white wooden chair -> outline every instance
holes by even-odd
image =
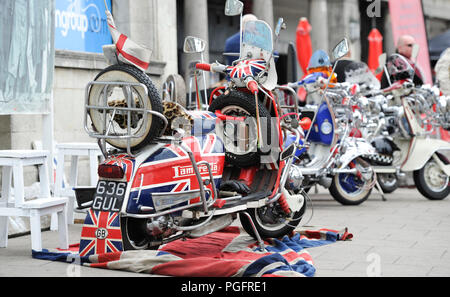
[[[7,247],[8,235],[8,216],[24,216],[30,218],[31,243],[33,251],[42,251],[41,226],[41,216],[56,213],[58,218],[59,247],[63,249],[68,249],[68,232],[66,212],[68,198],[51,197],[47,161],[50,152],[42,150],[0,150],[0,166],[2,166],[2,194],[0,200],[0,247]],[[24,181],[23,170],[24,166],[32,166],[36,164],[39,168],[40,194],[37,199],[25,201],[24,194]],[[11,182],[13,176],[14,178],[14,202],[11,202]]]
[[[96,143],[57,143],[56,148],[57,160],[54,190],[54,195],[58,197],[65,197],[69,198],[67,215],[68,223],[73,225],[74,219],[75,193],[72,188],[78,185],[77,178],[78,180],[78,160],[80,156],[89,156],[90,187],[97,184],[98,177],[97,173],[98,163],[98,157],[102,155],[100,148]],[[71,156],[70,175],[67,183],[63,183],[64,175],[65,156]],[[51,230],[57,230],[57,224],[56,215],[52,215],[51,226]]]

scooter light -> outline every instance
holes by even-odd
[[[326,135],[330,134],[332,131],[332,124],[329,122],[323,122],[321,126],[320,127],[322,133]]]

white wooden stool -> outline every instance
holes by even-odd
[[[58,143],[56,146],[57,158],[56,173],[54,191],[55,196],[61,196],[68,197],[69,201],[68,206],[67,216],[69,224],[73,224],[74,220],[75,194],[73,187],[77,186],[78,172],[78,160],[80,156],[89,156],[90,187],[96,185],[98,178],[97,172],[98,164],[98,157],[103,155],[97,143]],[[64,168],[65,156],[71,156],[70,174],[68,184],[63,184]],[[57,224],[56,216],[53,214],[51,224],[51,230],[56,230]]]
[[[49,152],[41,150],[0,150],[0,166],[2,166],[2,195],[0,199],[0,247],[7,247],[8,233],[8,216],[25,216],[30,218],[30,224],[32,247],[33,251],[42,251],[41,226],[41,222],[40,217],[48,214],[57,214],[59,231],[59,247],[63,249],[68,249],[68,232],[66,214],[67,198],[51,197],[50,192],[50,187],[47,163]],[[39,169],[40,192],[39,198],[27,201],[24,198],[24,184],[23,167],[37,165]],[[13,175],[14,177],[14,203],[10,203],[11,189],[11,180]]]

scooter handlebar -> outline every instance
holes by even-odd
[[[226,72],[224,71],[228,68],[226,67],[228,66],[217,63],[207,64],[209,63],[197,63],[196,65],[196,69],[213,72]]]
[[[196,65],[196,69],[202,70],[205,71],[211,71],[211,64],[205,63],[197,63]]]

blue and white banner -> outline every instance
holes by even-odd
[[[55,48],[60,49],[87,52],[101,53],[103,45],[112,43],[112,38],[108,28],[107,17],[105,13],[106,9],[104,0],[55,0]],[[109,10],[111,10],[111,0],[106,0]]]

